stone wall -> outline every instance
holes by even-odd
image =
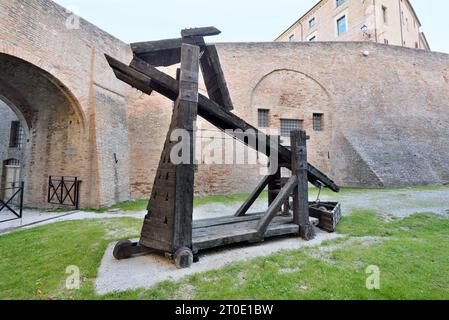
[[[279,132],[280,118],[303,120],[305,129],[311,137],[309,144],[309,158],[311,163],[328,174],[342,186],[365,187],[423,185],[449,183],[449,163],[444,160],[449,151],[449,85],[449,55],[363,42],[345,43],[230,43],[217,45],[235,108],[234,112],[253,125],[257,126],[257,108],[270,109],[271,130]],[[138,172],[151,172],[156,169],[162,144],[161,131],[166,132],[172,105],[156,93],[149,99],[139,95],[139,108],[133,111],[133,117],[140,120],[130,123],[131,132],[138,133],[140,141],[130,138],[133,154],[133,166],[136,173],[132,178],[134,185],[143,188],[133,194],[134,198],[147,197],[151,189],[152,174],[148,180]],[[197,176],[197,194],[216,193],[223,194],[249,192],[261,177],[257,166],[221,166],[200,164]],[[313,113],[324,113],[324,131],[314,131],[312,124]],[[214,130],[211,126],[200,120],[198,128]],[[370,53],[366,58],[363,54],[364,50]]]
[[[116,80],[104,57],[105,52],[123,61],[128,61],[132,58],[129,46],[86,21],[74,16],[63,8],[50,0],[0,0],[0,55],[21,59],[30,70],[36,71],[36,77],[46,78],[59,89],[59,93],[55,91],[53,95],[61,95],[67,101],[62,104],[69,104],[68,108],[74,112],[73,119],[66,115],[62,125],[51,124],[31,130],[31,135],[35,135],[34,141],[40,141],[48,147],[39,147],[31,142],[30,155],[34,153],[39,170],[29,171],[27,186],[35,186],[26,193],[33,194],[27,205],[44,205],[48,175],[75,175],[83,180],[81,201],[83,207],[91,207],[106,206],[130,199],[129,172],[129,147],[125,97],[129,89],[126,85]],[[29,101],[17,102],[26,99],[25,92],[32,83],[18,84],[12,89],[8,80],[0,86],[0,90],[7,99],[16,90],[15,99],[18,105],[30,105]],[[43,107],[37,113],[29,114],[31,108],[20,110],[30,124],[42,117],[64,117],[63,109],[46,114],[50,110]],[[47,161],[47,149],[51,144],[47,137],[62,138],[59,143],[63,143],[66,136],[78,141],[53,149],[54,154]],[[69,127],[79,123],[80,128]],[[55,163],[68,164],[54,167]],[[69,168],[73,164],[74,170]]]

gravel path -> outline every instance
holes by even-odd
[[[97,294],[102,295],[114,292],[141,289],[148,289],[161,282],[168,280],[177,281],[187,276],[221,268],[233,262],[240,261],[244,261],[253,258],[267,256],[282,250],[287,250],[318,245],[325,241],[338,238],[338,234],[330,234],[317,229],[317,235],[314,240],[307,242],[298,238],[286,238],[268,241],[261,244],[221,249],[222,250],[209,251],[200,256],[200,261],[194,264],[188,269],[177,269],[173,263],[164,257],[157,255],[148,255],[120,261],[115,260],[112,253],[115,243],[110,244],[103,258],[95,284]]]

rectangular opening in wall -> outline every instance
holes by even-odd
[[[388,22],[388,10],[386,6],[382,6],[382,15],[384,24],[387,24]]]
[[[303,122],[302,120],[290,119],[281,119],[281,136],[286,137],[290,137],[291,132],[297,130],[302,130],[303,128]]]
[[[23,129],[19,121],[13,121],[11,122],[10,135],[10,140],[9,147],[12,148],[19,148],[22,141],[23,144]]]
[[[336,0],[336,6],[338,7],[345,3],[347,1],[345,0]]]
[[[313,130],[316,131],[323,131],[324,129],[324,114],[316,113],[314,113],[313,116]]]
[[[258,126],[261,128],[267,128],[270,126],[269,115],[269,110],[267,109],[258,109]]]
[[[344,16],[343,16],[337,20],[337,31],[338,35],[341,35],[347,32],[347,19],[346,15]]]
[[[316,18],[313,18],[309,20],[309,28],[312,28],[316,26]]]

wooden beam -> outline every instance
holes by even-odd
[[[107,55],[105,56],[116,74],[122,80],[144,92],[148,92],[152,89],[172,100],[176,100],[178,95],[179,89],[176,80],[155,68],[155,67],[136,57],[132,61],[131,66],[126,65]],[[290,168],[291,160],[291,151],[281,145],[270,146],[270,142],[263,133],[234,114],[221,107],[215,102],[200,94],[198,106],[198,114],[213,125],[222,130],[230,129],[234,130],[239,129],[244,131],[253,130],[259,141],[259,137],[264,137],[267,145],[267,150],[263,150],[265,155],[270,156],[270,151],[278,152],[280,163],[285,163],[287,168]],[[308,166],[308,178],[311,183],[321,182],[325,186],[338,193],[340,188],[328,177],[310,164]],[[241,135],[230,135],[246,144],[248,143],[241,139]],[[146,86],[151,86],[146,90],[141,89]]]
[[[201,68],[206,88],[207,88],[209,98],[213,101],[222,106],[227,110],[230,111],[234,109],[233,105],[228,88],[223,71],[221,65],[218,53],[214,45],[208,45],[205,49],[203,54],[201,58]]]
[[[308,195],[308,181],[307,144],[306,146],[307,136],[305,131],[296,130],[291,132],[292,160],[292,175],[297,178],[298,183],[293,192],[293,205],[294,223],[299,225],[300,235],[304,240],[310,240],[314,238],[315,234],[314,229],[310,222]]]
[[[248,211],[269,183],[273,178],[273,176],[265,176],[259,183],[249,197],[242,205],[238,210],[235,215],[235,217],[240,217],[245,216]]]
[[[191,28],[182,30],[181,33],[182,37],[194,37],[199,36],[204,37],[209,36],[213,36],[221,34],[221,31],[214,27],[201,27],[199,28]]]
[[[181,59],[181,47],[183,43],[200,46],[204,51],[205,45],[204,39],[201,37],[191,37],[189,38],[180,38],[155,41],[132,43],[131,46],[134,54],[141,59],[156,67],[163,66],[169,66],[180,63]]]
[[[195,171],[194,152],[195,127],[198,111],[198,95],[199,87],[198,80],[200,47],[184,44],[183,43],[181,53],[181,65],[179,99],[178,109],[177,129],[181,128],[189,132],[189,137],[188,145],[190,157],[189,163],[183,163],[176,166],[176,190],[175,205],[174,228],[174,237],[173,242],[175,251],[184,247],[192,249],[193,210],[194,186]]]
[[[281,207],[290,196],[294,189],[298,185],[298,181],[296,176],[292,176],[268,209],[267,213],[261,219],[257,226],[257,232],[260,238],[263,239],[267,230],[269,226],[272,221],[280,211]]]

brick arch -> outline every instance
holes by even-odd
[[[60,70],[57,65],[50,63],[49,59],[44,59],[20,47],[0,39],[0,55],[4,54],[23,61],[41,70],[44,77],[45,77],[56,86],[67,99],[71,104],[74,110],[80,118],[83,129],[85,129],[87,119],[78,98],[73,94],[72,90],[61,81],[64,77],[63,73]]]
[[[251,117],[256,124],[258,109],[266,109],[270,110],[270,129],[275,129],[279,131],[281,127],[281,119],[303,120],[303,127],[311,137],[309,152],[311,162],[324,172],[330,172],[330,160],[332,133],[333,112],[334,106],[333,100],[327,89],[318,81],[309,75],[297,70],[284,68],[274,70],[263,76],[252,89],[251,96]],[[317,132],[313,128],[313,114],[324,114],[324,131]],[[284,142],[288,143],[288,137],[283,137]]]
[[[326,94],[329,100],[331,101],[333,100],[327,88],[319,81],[310,75],[306,73],[294,69],[284,68],[278,68],[280,69],[275,69],[261,77],[253,87],[251,94],[251,106],[253,103],[253,98],[256,91],[260,86],[263,82],[265,80],[271,76],[277,73],[285,72],[289,72],[296,73],[302,75],[318,85]]]

